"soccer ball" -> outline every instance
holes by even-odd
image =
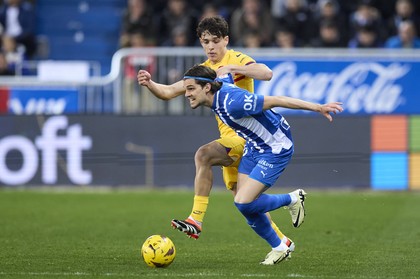
[[[153,267],[166,267],[170,265],[174,261],[176,253],[175,247],[172,241],[168,237],[161,235],[152,235],[146,239],[142,246],[141,250],[141,254],[143,259],[148,266]]]

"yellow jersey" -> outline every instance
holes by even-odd
[[[231,49],[227,51],[222,60],[218,63],[214,64],[210,61],[206,60],[202,65],[212,68],[214,71],[226,65],[236,65],[243,66],[251,64],[256,62],[254,59],[240,52]],[[242,75],[235,74],[234,81],[235,85],[248,91],[254,93],[254,82],[252,78]],[[239,137],[231,128],[226,125],[216,116],[216,119],[218,123],[218,128],[220,133],[220,137],[233,137],[231,136]]]

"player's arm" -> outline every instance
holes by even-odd
[[[151,74],[144,70],[139,70],[137,75],[137,79],[139,84],[148,88],[152,93],[154,95],[158,98],[164,100],[169,100],[184,94],[185,92],[182,81],[179,81],[170,85],[167,85],[154,82],[151,78]]]
[[[324,116],[330,121],[332,121],[332,117],[329,113],[334,113],[343,112],[342,103],[338,102],[333,102],[325,104],[318,104],[310,102],[305,101],[298,99],[285,96],[264,96],[263,110],[267,110],[276,107],[282,107],[292,109],[298,109],[307,110],[311,111],[318,112]]]
[[[222,76],[225,74],[229,73],[243,75],[249,77],[253,79],[262,80],[267,80],[265,81],[271,80],[273,73],[272,75],[272,70],[264,64],[260,63],[250,63],[252,64],[244,65],[234,65],[232,64],[223,66],[217,70],[217,76]]]

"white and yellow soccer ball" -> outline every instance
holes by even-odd
[[[148,266],[153,267],[166,267],[170,265],[174,261],[176,254],[176,250],[174,245],[172,241],[168,237],[161,235],[152,235],[146,239],[142,246],[141,250],[141,254],[144,261]]]

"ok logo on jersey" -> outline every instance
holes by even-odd
[[[245,96],[244,103],[244,107],[243,105],[244,110],[248,111],[253,109],[253,97],[255,96],[249,95],[245,95],[244,98]]]

